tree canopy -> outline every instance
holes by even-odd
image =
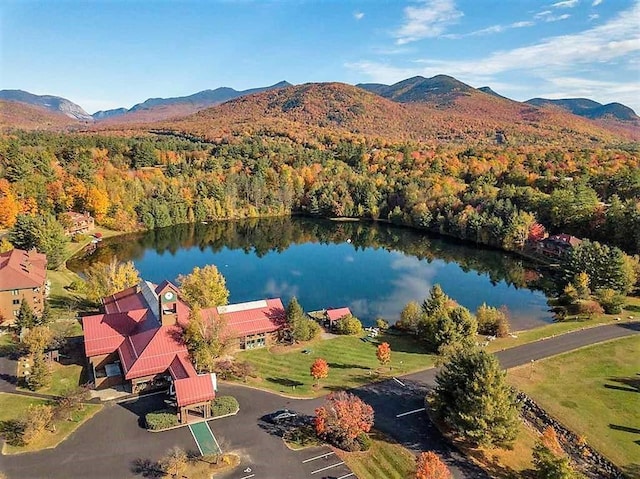
[[[505,375],[494,355],[479,349],[469,348],[456,350],[436,375],[436,385],[431,398],[431,404],[436,417],[443,422],[458,436],[474,446],[488,446],[509,447],[513,442],[517,434],[519,421],[514,392],[506,382]]]
[[[219,272],[215,265],[208,265],[202,268],[196,266],[189,275],[178,275],[178,281],[181,291],[183,297],[189,305],[203,308],[207,308],[226,305],[228,301],[229,294],[224,276]]]

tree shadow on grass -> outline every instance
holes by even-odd
[[[635,434],[640,434],[640,428],[636,428],[632,427],[624,426],[613,424],[608,424],[611,429],[630,433]]]
[[[266,380],[273,383],[288,387],[301,386],[305,385],[302,382],[286,378],[276,377],[267,377]]]
[[[361,369],[365,370],[370,369],[369,367],[356,364],[334,363],[328,363],[329,368],[342,369]]]
[[[624,386],[608,384],[603,385],[605,388],[619,390],[629,392],[635,392],[640,393],[640,374],[636,377],[611,377],[607,380],[614,382],[624,385]]]

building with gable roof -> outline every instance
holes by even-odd
[[[0,324],[7,325],[13,324],[19,312],[22,301],[26,301],[38,317],[42,314],[48,290],[46,278],[46,270],[47,260],[45,255],[37,252],[14,249],[0,254]]]
[[[85,352],[93,375],[95,388],[100,389],[125,384],[135,393],[156,389],[169,388],[175,392],[179,420],[187,423],[190,413],[206,418],[210,415],[209,402],[215,397],[216,379],[214,374],[199,375],[191,361],[186,345],[182,338],[183,327],[188,324],[191,309],[181,296],[179,288],[167,280],[156,286],[144,280],[137,285],[103,299],[104,313],[82,318],[85,341]],[[268,344],[267,335],[273,334],[283,326],[286,315],[280,298],[257,301],[200,310],[203,319],[215,321],[224,320],[227,334],[236,339],[236,348],[251,348]]]

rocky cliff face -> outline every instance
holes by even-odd
[[[82,121],[93,121],[92,117],[78,105],[64,98],[48,95],[36,95],[20,90],[0,90],[0,99],[25,103],[32,105],[41,107],[53,112],[62,113],[69,117]]]

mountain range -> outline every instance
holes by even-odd
[[[579,142],[608,141],[617,138],[636,141],[640,138],[640,118],[629,108],[618,103],[604,105],[589,99],[550,100],[535,98],[526,102],[515,101],[498,94],[489,87],[475,88],[447,75],[438,75],[431,78],[413,77],[391,85],[373,84],[312,83],[295,86],[283,81],[274,85],[241,91],[226,87],[202,91],[189,96],[170,98],[151,98],[128,109],[123,108],[87,114],[81,107],[63,98],[46,95],[40,96],[17,90],[0,90],[0,109],[12,112],[11,119],[2,121],[2,127],[46,128],[27,118],[20,122],[20,112],[33,117],[33,110],[21,109],[16,105],[31,106],[49,114],[45,123],[52,128],[69,126],[68,119],[78,128],[115,130],[166,129],[194,133],[213,138],[250,131],[270,131],[308,138],[311,131],[320,134],[339,130],[343,134],[365,134],[383,138],[446,141],[495,141],[499,143],[513,139],[526,143],[555,139],[559,144],[570,135]]]

